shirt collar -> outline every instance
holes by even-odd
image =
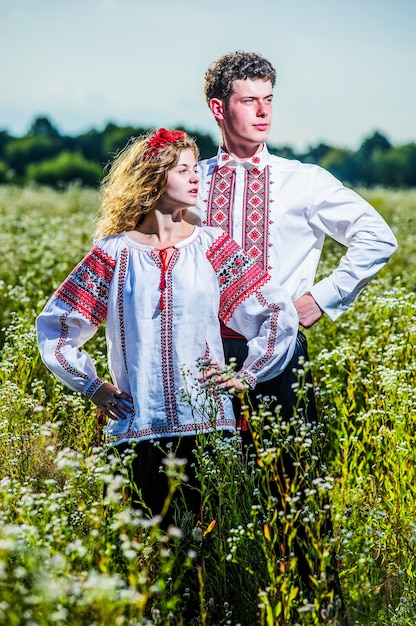
[[[268,150],[265,144],[261,152],[248,159],[242,160],[238,160],[231,156],[220,146],[217,155],[217,159],[218,167],[221,168],[225,166],[235,167],[237,163],[241,164],[244,167],[249,170],[250,169],[256,168],[261,171],[269,164],[270,158],[270,154]]]

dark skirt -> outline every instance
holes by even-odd
[[[184,514],[194,516],[196,522],[201,517],[201,488],[196,469],[198,462],[198,446],[202,446],[203,451],[210,451],[212,447],[209,442],[210,434],[198,436],[185,436],[169,438],[162,438],[156,441],[148,441],[121,443],[109,449],[108,455],[117,455],[124,459],[129,475],[130,485],[126,491],[126,495],[132,507],[142,509],[148,517],[159,515],[163,512],[161,527],[165,529],[171,524],[180,525],[180,519]],[[170,456],[187,461],[182,469],[187,479],[180,481],[174,480],[176,487],[172,498],[171,482],[167,474],[165,462]],[[224,431],[219,433],[214,433],[214,436],[229,437],[232,433]],[[170,506],[165,506],[171,500]]]

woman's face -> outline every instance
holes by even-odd
[[[192,149],[186,149],[181,152],[178,162],[168,173],[167,185],[165,190],[160,199],[160,203],[166,208],[178,208],[192,206],[196,205],[198,193],[199,179],[197,172],[197,163]]]

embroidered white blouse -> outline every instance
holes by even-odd
[[[369,281],[386,263],[397,247],[396,238],[384,220],[369,203],[321,167],[271,155],[265,147],[261,153],[244,162],[237,162],[221,149],[215,157],[199,162],[200,181],[198,205],[187,212],[197,217],[193,221],[222,228],[290,293],[293,301],[308,292],[333,321],[351,304]],[[316,272],[326,235],[347,247],[345,255],[330,275],[315,283]]]
[[[125,420],[108,421],[107,438],[112,443],[197,433],[212,430],[235,430],[235,420],[230,396],[225,393],[210,394],[198,381],[200,359],[224,362],[224,358],[218,319],[247,338],[250,351],[240,373],[253,388],[257,381],[270,379],[282,371],[293,354],[298,324],[298,316],[288,293],[274,282],[233,240],[220,229],[195,227],[194,234],[176,246],[167,267],[159,251],[147,245],[136,243],[125,233],[101,239],[60,286],[37,318],[38,344],[43,361],[56,377],[71,389],[92,397],[103,381],[98,378],[92,359],[82,347],[93,335],[105,318],[109,369],[114,385],[133,396],[134,413]]]

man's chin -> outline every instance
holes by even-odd
[[[255,135],[254,139],[255,143],[263,143],[267,142],[270,130],[268,127],[265,131],[259,131],[255,133]]]

